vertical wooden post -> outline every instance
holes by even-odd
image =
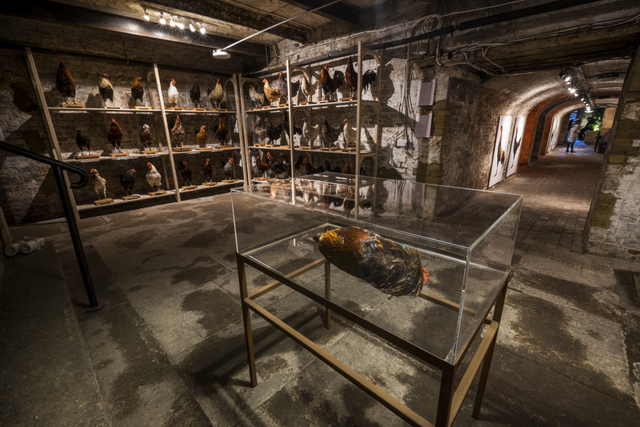
[[[354,213],[355,219],[358,219],[359,214],[360,184],[360,173],[361,151],[361,130],[362,124],[361,120],[362,102],[362,58],[363,54],[362,50],[363,48],[361,39],[358,43],[358,67],[357,88],[356,129],[356,159],[354,167],[355,169],[355,182],[354,201],[355,199]]]
[[[246,135],[244,131],[245,123],[244,124],[243,113],[240,107],[240,97],[244,98],[242,90],[237,88],[241,79],[241,74],[234,74],[232,82],[234,87],[234,94],[236,102],[236,118],[238,126],[238,131],[240,142],[240,151],[243,164],[242,168],[244,184],[245,191],[249,181],[248,174],[250,166],[246,152],[246,146],[245,141]]]
[[[252,161],[249,155],[249,140],[247,131],[247,127],[245,122],[247,117],[246,111],[246,107],[244,99],[244,79],[241,74],[238,74],[239,87],[240,99],[239,104],[241,112],[240,114],[241,116],[244,140],[244,150],[246,157],[245,167],[246,167],[245,175],[247,178],[245,179],[244,186],[245,191],[251,191],[251,163]]]
[[[236,252],[237,265],[241,297],[242,301],[242,309],[245,337],[250,374],[250,380],[253,387],[257,386],[257,378],[255,362],[255,353],[253,343],[250,314],[250,310],[245,301],[248,297],[246,278],[245,266],[244,262]]]
[[[170,133],[166,115],[161,85],[158,68],[156,63],[153,63],[155,75],[162,118],[164,126],[167,143],[173,181],[175,189],[175,194],[177,202],[180,203],[181,199],[179,190],[179,186],[177,177],[175,164],[173,156]]]
[[[287,79],[288,101],[289,129],[289,148],[290,154],[292,197],[292,204],[295,205],[296,203],[296,193],[295,176],[294,157],[294,137],[293,130],[294,126],[293,115],[293,103],[291,89],[291,75],[290,62],[287,58],[286,63]]]
[[[325,298],[329,300],[331,299],[330,276],[331,269],[330,264],[327,260],[325,263]],[[329,308],[325,308],[325,326],[328,330],[331,325],[331,311]]]
[[[39,106],[40,106],[44,120],[46,134],[49,140],[52,144],[52,154],[54,159],[61,161],[63,161],[61,151],[49,111],[48,107],[35,62],[31,49],[29,47],[25,47],[25,51],[27,60],[27,64],[32,84],[36,93]],[[78,214],[76,202],[72,191],[69,191],[69,197],[74,215],[76,220],[80,219]],[[63,170],[63,176],[65,184],[70,188],[70,183],[67,172]]]
[[[442,372],[441,384],[440,388],[435,427],[449,427],[449,422],[453,396],[455,389],[455,376],[456,368],[452,366],[450,367],[446,367]]]

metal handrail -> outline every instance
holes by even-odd
[[[84,311],[96,311],[101,309],[103,305],[99,305],[95,292],[79,231],[74,210],[69,193],[69,188],[66,183],[63,172],[66,171],[78,175],[80,180],[69,185],[73,189],[78,189],[86,186],[89,182],[89,176],[86,171],[77,166],[66,164],[62,162],[7,143],[0,140],[0,150],[7,151],[51,166],[60,195],[61,200],[82,277],[89,302],[89,307]]]
[[[67,164],[58,160],[53,159],[13,145],[0,141],[0,149],[52,166],[56,165],[66,171],[80,176],[80,180],[74,183],[70,183],[70,187],[73,189],[78,189],[87,185],[89,181],[88,173],[84,170],[77,166]]]

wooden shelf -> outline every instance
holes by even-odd
[[[75,108],[53,107],[48,107],[48,110],[57,112],[61,113],[61,112],[73,114],[93,112],[98,112],[111,114],[130,113],[141,113],[146,114],[161,113],[161,109],[152,109],[148,110],[144,109],[131,109],[127,108],[117,109],[95,108]]]
[[[98,206],[91,205],[79,205],[76,207],[81,218],[87,218],[106,214],[119,212],[151,206],[170,203],[174,202],[176,197],[175,190],[168,190],[166,195],[150,196],[147,194],[139,194],[140,198],[126,201],[121,198],[114,198],[114,203],[106,204]]]
[[[294,105],[293,108],[296,109],[319,109],[337,106],[337,107],[352,106],[357,106],[358,102],[357,100],[350,100],[348,101],[336,101],[325,103],[316,103],[304,105]],[[376,107],[379,105],[378,101],[370,100],[362,100],[360,105],[368,106],[368,105]]]
[[[81,159],[77,159],[71,158],[63,159],[64,162],[69,163],[92,163],[104,161],[119,161],[136,159],[145,158],[156,158],[169,155],[168,152],[162,152],[155,154],[148,154],[146,155],[142,154],[132,153],[128,156],[113,157],[105,156],[101,156],[97,158]]]
[[[295,146],[293,151],[300,152],[309,152],[327,154],[335,154],[356,155],[356,151],[346,152],[348,151],[334,150],[335,151],[322,150],[318,148],[308,149],[304,149],[299,146]],[[271,147],[248,146],[248,149],[253,150],[253,149],[266,151],[273,150],[286,151],[290,151],[290,148],[281,148],[277,146]],[[371,156],[375,153],[368,151],[362,152],[361,150],[360,155],[363,156]]]
[[[165,110],[166,114],[170,114],[191,115],[209,115],[234,114],[234,115],[238,112],[234,111],[198,111],[190,110],[186,109],[188,110]]]

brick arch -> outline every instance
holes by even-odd
[[[532,143],[535,132],[535,127],[539,113],[550,104],[558,101],[566,97],[566,95],[562,95],[543,101],[531,110],[527,117],[523,134],[522,146],[519,159],[518,160],[518,168],[525,167],[529,164],[531,157],[531,153]]]

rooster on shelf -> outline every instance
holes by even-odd
[[[191,186],[192,184],[192,178],[193,174],[191,170],[188,166],[186,161],[182,161],[180,164],[181,174],[183,179],[184,185],[185,186]]]
[[[160,190],[161,184],[161,176],[155,167],[149,161],[147,164],[149,170],[146,175],[147,183],[152,187],[152,191],[156,191]]]
[[[107,136],[108,141],[110,142],[113,147],[113,152],[121,152],[120,148],[123,136],[121,128],[117,121],[113,119],[109,130]]]
[[[202,125],[199,131],[196,136],[196,140],[200,147],[202,148],[206,147],[206,146],[208,139],[208,135],[205,129],[205,125]]]
[[[224,98],[224,90],[220,82],[220,79],[217,79],[217,81],[213,91],[209,90],[208,97],[211,104],[212,108],[220,109]]]
[[[171,140],[172,144],[176,147],[182,147],[183,143],[185,139],[185,131],[180,120],[179,114],[175,122],[174,127],[170,130],[171,136]]]
[[[223,122],[223,118],[219,117],[219,122],[216,126],[214,130],[214,134],[216,139],[220,145],[224,145],[227,137],[227,131],[226,127]]]
[[[273,102],[277,104],[280,100],[282,96],[282,94],[276,89],[278,88],[271,88],[267,79],[263,77],[264,88],[263,86],[264,93],[268,101],[269,101],[270,105],[273,105]]]
[[[91,144],[91,140],[85,135],[84,135],[80,129],[77,129],[76,144],[80,150],[83,156],[84,154],[83,146],[84,148],[85,146],[90,153]]]
[[[213,168],[210,163],[210,159],[206,159],[205,166],[204,164],[202,173],[206,183],[212,182],[213,178]]]
[[[393,296],[411,295],[415,297],[419,295],[425,283],[429,282],[429,275],[426,268],[422,267],[419,253],[415,250],[358,227],[346,227],[329,230],[322,234],[319,238],[315,237],[320,251],[328,261],[347,273],[364,280],[380,291]]]
[[[125,173],[125,175],[120,174],[119,177],[121,185],[125,192],[127,196],[132,196],[136,180],[135,175],[135,169],[131,169]]]
[[[90,171],[91,175],[90,180],[91,185],[98,197],[98,199],[101,199],[100,194],[101,192],[105,200],[107,199],[106,192],[106,180],[102,177],[101,177],[96,169],[91,169]]]
[[[263,94],[259,94],[255,89],[253,85],[249,85],[249,97],[255,108],[260,108],[264,105],[265,95]]]
[[[108,75],[106,72],[101,79],[99,86],[99,92],[102,98],[105,105],[107,100],[111,101],[111,104],[114,105],[114,92],[113,87],[108,79]]]
[[[176,81],[172,77],[170,84],[167,95],[167,100],[171,106],[173,108],[177,107],[179,99],[179,93],[176,86]]]
[[[233,179],[233,158],[228,158],[228,159],[227,163],[223,166],[223,172],[226,180],[230,180]]]
[[[144,124],[142,132],[140,134],[140,142],[142,145],[144,150],[149,150],[153,142],[153,134],[148,124]]]
[[[330,76],[329,71],[329,66],[327,63],[322,69],[321,73],[320,80],[324,94],[325,100],[331,100],[331,96],[336,94],[336,91],[346,84],[344,73],[335,69],[333,77]]]
[[[265,118],[264,121],[266,124],[266,128],[265,128],[267,136],[269,139],[271,143],[273,143],[281,138],[282,134],[282,124],[280,124],[276,127],[270,122],[268,118]]]
[[[194,84],[190,91],[190,98],[192,102],[194,108],[199,108],[200,106],[200,99],[201,93],[197,79],[194,79]]]
[[[76,86],[70,72],[63,62],[59,61],[58,66],[56,78],[56,86],[58,90],[64,99],[64,103],[68,103],[69,98],[74,98],[75,102],[76,92]]]
[[[137,77],[135,80],[133,87],[131,87],[131,94],[133,98],[136,105],[138,105],[138,100],[143,106],[144,104],[144,99],[143,101],[144,93],[144,89],[141,84],[141,77]]]

